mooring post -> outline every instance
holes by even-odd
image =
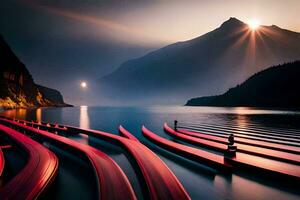
[[[178,121],[176,119],[174,122],[174,130],[177,131],[177,127]]]

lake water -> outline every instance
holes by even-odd
[[[141,126],[144,125],[157,134],[169,139],[173,139],[165,134],[162,127],[164,122],[172,124],[175,119],[179,121],[179,125],[187,127],[193,126],[202,131],[207,133],[222,132],[230,133],[230,130],[249,132],[254,138],[257,135],[266,135],[272,132],[271,141],[273,136],[278,139],[286,134],[288,136],[293,135],[293,139],[289,142],[300,146],[300,112],[241,108],[187,107],[178,106],[170,107],[93,107],[80,106],[82,107],[64,108],[45,108],[28,110],[22,109],[5,111],[3,114],[9,117],[30,120],[34,120],[78,126],[84,128],[96,129],[116,134],[118,134],[118,126],[122,125],[131,132],[161,157],[182,183],[190,195],[194,199],[293,199],[299,199],[300,193],[294,186],[289,187],[283,186],[284,184],[271,182],[267,180],[256,177],[251,174],[234,174],[230,177],[225,177],[216,173],[208,168],[175,155],[158,147],[142,136],[141,131]],[[127,158],[118,147],[113,146],[97,139],[88,137],[80,134],[71,138],[75,140],[91,145],[109,154],[121,167],[129,178],[139,198],[143,198],[138,178],[134,171],[134,167],[130,163]],[[62,198],[63,195],[57,195]]]

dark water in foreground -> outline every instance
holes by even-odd
[[[290,142],[300,145],[300,116],[300,112],[280,111],[243,108],[224,108],[202,107],[148,107],[144,108],[138,107],[84,107],[64,108],[47,108],[31,110],[22,109],[5,111],[4,115],[29,120],[36,120],[73,125],[81,127],[101,130],[117,134],[117,128],[121,124],[139,138],[145,144],[157,153],[166,163],[182,183],[190,195],[194,199],[293,199],[300,199],[300,191],[296,191],[288,187],[283,187],[281,183],[276,183],[261,179],[250,174],[234,174],[230,177],[226,177],[217,174],[213,171],[202,166],[179,157],[160,148],[153,144],[143,137],[140,131],[142,124],[154,132],[166,138],[171,138],[163,132],[162,126],[164,122],[168,122],[172,124],[175,119],[182,125],[185,123],[190,125],[195,124],[200,126],[199,129],[203,132],[230,130],[245,131],[249,130],[254,135],[262,135],[270,133],[280,138],[283,134],[299,136],[299,139]],[[134,167],[119,148],[102,141],[82,135],[71,138],[96,147],[110,155],[121,167],[129,178],[138,196],[142,198],[138,177],[134,171]],[[67,185],[72,182],[72,178],[65,178],[62,184]],[[56,195],[57,198],[66,198],[67,194]]]

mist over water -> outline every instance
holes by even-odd
[[[284,135],[293,135],[295,138],[300,137],[300,112],[271,110],[247,108],[183,107],[179,106],[135,107],[94,107],[80,106],[82,107],[64,108],[52,108],[7,110],[2,114],[8,117],[30,120],[34,120],[78,126],[84,128],[96,129],[112,133],[117,135],[119,125],[122,125],[142,141],[146,145],[161,157],[182,183],[193,199],[264,199],[267,197],[274,199],[298,199],[300,194],[293,189],[280,186],[280,184],[275,184],[267,180],[262,180],[258,177],[248,174],[234,174],[230,177],[217,174],[212,170],[171,153],[160,148],[142,136],[141,131],[141,126],[144,125],[152,131],[161,136],[171,140],[175,140],[163,132],[163,122],[167,122],[172,126],[174,120],[179,120],[179,126],[196,126],[203,132],[217,131],[229,133],[235,130],[244,131],[248,131],[256,137],[255,134],[260,135],[271,132],[278,137],[284,137]],[[137,195],[142,198],[138,177],[128,158],[119,147],[82,134],[70,137],[70,138],[97,148],[111,156],[122,168],[132,184]]]

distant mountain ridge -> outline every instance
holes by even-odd
[[[218,106],[233,107],[238,106],[261,107],[274,107],[283,108],[300,109],[300,61],[296,61],[294,62],[288,63],[269,68],[256,74],[252,76],[242,84],[230,89],[225,93],[221,95],[204,97],[190,99],[186,104],[188,106]]]
[[[12,51],[1,35],[0,36],[0,107],[9,108],[15,108],[22,107],[26,108],[31,107],[37,107],[60,106],[71,106],[63,102],[63,98],[59,91],[41,86],[35,84],[32,77],[30,73],[26,67],[17,57]]]
[[[182,104],[188,97],[199,95],[210,95],[223,92],[246,79],[253,74],[266,68],[264,67],[300,59],[300,33],[290,31],[282,29],[274,25],[270,26],[261,26],[256,32],[249,29],[248,25],[235,18],[230,18],[218,28],[197,38],[187,41],[173,44],[152,52],[140,58],[130,60],[121,65],[117,70],[106,76],[100,79],[99,84],[100,88],[98,92],[102,95],[103,99],[107,98],[108,102],[123,103],[130,102],[134,104],[142,102],[151,104],[172,103]]]

